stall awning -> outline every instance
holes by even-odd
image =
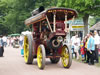
[[[91,30],[100,30],[100,21],[94,25],[89,29]]]

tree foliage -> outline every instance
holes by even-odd
[[[0,27],[1,25],[0,30],[0,34],[6,34],[15,33],[19,33],[23,31],[28,29],[24,24],[25,19],[26,19],[31,16],[30,12],[36,8],[40,7],[38,6],[43,6],[47,8],[50,7],[57,5],[56,4],[56,0],[0,0]]]
[[[30,12],[35,9],[39,7],[40,6],[44,6],[46,8],[57,6],[60,7],[72,8],[77,10],[80,15],[81,18],[82,16],[83,20],[88,20],[89,15],[90,15],[94,16],[99,14],[100,16],[99,12],[100,14],[100,8],[96,5],[99,5],[100,1],[100,0],[0,0],[0,34],[6,34],[15,33],[19,33],[23,31],[28,29],[24,24],[25,19],[26,19],[31,16]],[[85,24],[86,25],[88,23],[85,23]],[[83,21],[86,22],[87,22],[88,21]]]
[[[95,7],[99,5],[100,5],[100,0],[58,0],[57,3],[58,1],[57,6],[59,7],[63,7],[76,9],[79,13],[79,15],[80,15],[83,17],[85,14],[94,15],[92,16],[99,15],[100,11],[100,7]]]
[[[57,0],[57,6],[60,7],[72,8],[77,10],[79,14],[79,17],[82,17],[84,22],[85,28],[84,27],[85,32],[85,36],[88,32],[88,19],[90,15],[94,16],[98,16],[96,15],[100,16],[100,0]]]

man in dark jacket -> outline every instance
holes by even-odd
[[[0,35],[0,57],[2,57],[4,52],[3,42],[2,37],[2,35]]]

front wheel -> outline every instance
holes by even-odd
[[[38,46],[37,53],[37,61],[39,69],[44,69],[45,65],[45,59],[46,57],[44,44],[43,46],[42,44]]]
[[[64,68],[70,68],[70,67],[72,63],[72,59],[71,52],[65,44],[62,48],[61,57],[62,63]]]

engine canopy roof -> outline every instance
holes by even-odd
[[[53,15],[56,14],[56,19],[59,21],[65,21],[65,13],[67,16],[67,20],[71,20],[74,16],[76,19],[77,15],[77,11],[74,10],[69,8],[63,8],[59,7],[61,8],[52,8],[45,10],[44,11],[33,16],[25,20],[25,24],[28,25],[36,23],[41,21],[47,18],[45,17],[47,16],[50,22],[53,22]]]

